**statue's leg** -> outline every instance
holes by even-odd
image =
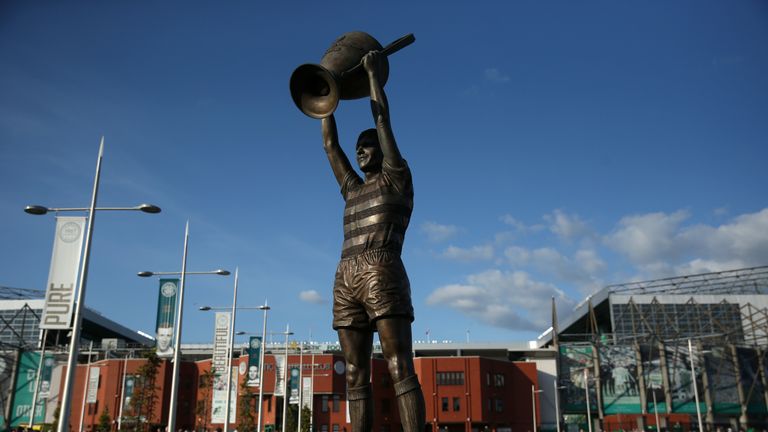
[[[372,428],[373,416],[373,406],[370,379],[370,364],[372,351],[373,331],[350,328],[341,328],[337,330],[342,350],[346,360],[347,400],[350,415],[351,427],[351,432],[370,432]]]
[[[415,372],[413,363],[411,326],[410,319],[405,317],[392,317],[390,318],[383,318],[376,321],[382,348],[382,352],[388,364],[388,369],[393,381],[401,422],[404,432],[423,432],[425,421],[425,405],[422,390]]]

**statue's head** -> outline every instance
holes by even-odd
[[[383,153],[382,153],[376,129],[367,129],[360,133],[356,146],[356,158],[360,168],[364,173],[377,172],[381,170],[381,166],[383,159]]]

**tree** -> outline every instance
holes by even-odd
[[[309,407],[305,406],[301,409],[301,432],[310,432],[311,420],[311,415],[312,413]]]
[[[102,432],[110,432],[112,424],[112,420],[110,416],[108,407],[105,408],[99,417],[98,422],[97,429]]]
[[[210,416],[210,407],[212,395],[211,393],[215,376],[215,368],[211,368],[199,376],[198,386],[201,391],[201,400],[197,400],[196,412],[197,420],[197,426],[198,430],[207,430],[208,428]]]
[[[244,380],[240,385],[240,393],[238,397],[239,401],[238,414],[238,421],[237,428],[238,432],[253,432],[256,427],[255,410],[254,407],[255,398],[257,398],[257,393],[254,392],[251,387],[247,386],[247,380]]]
[[[130,405],[136,419],[135,430],[146,430],[150,424],[145,420],[152,420],[158,397],[157,394],[159,388],[156,383],[158,370],[162,360],[158,358],[154,350],[143,353],[146,361],[137,371],[137,375],[133,394]]]
[[[289,403],[287,411],[287,417],[285,422],[286,426],[286,430],[282,432],[296,432],[298,424],[297,425],[298,413],[298,405],[294,405]]]

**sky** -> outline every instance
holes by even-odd
[[[390,56],[390,76],[386,86],[395,138],[414,175],[415,205],[403,252],[415,306],[414,340],[497,342],[532,340],[550,326],[550,301],[555,297],[561,319],[588,294],[609,284],[768,265],[768,3],[760,1],[513,1],[375,2],[34,1],[9,0],[0,6],[0,286],[45,289],[56,218],[24,214],[23,206],[87,207],[90,201],[100,137],[105,143],[98,205],[107,206],[159,205],[163,213],[101,212],[96,215],[85,304],[129,328],[154,334],[158,281],[135,276],[138,271],[180,271],[186,221],[190,225],[188,271],[239,270],[238,307],[269,303],[268,331],[283,331],[288,324],[298,340],[335,341],[331,325],[332,283],[341,248],[343,202],[322,147],[319,121],[305,116],[293,105],[288,88],[289,75],[302,63],[317,63],[338,35],[357,30],[368,32],[384,45],[412,32],[416,43]],[[212,342],[214,314],[196,310],[201,306],[230,307],[234,277],[200,275],[187,277],[182,341]],[[341,101],[335,114],[343,149],[350,152],[360,131],[374,125],[367,100]],[[261,312],[244,309],[237,314],[238,331],[261,332]]]

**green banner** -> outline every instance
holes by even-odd
[[[156,349],[158,357],[167,358],[173,356],[173,341],[176,301],[178,289],[179,279],[160,279],[160,285],[158,299],[156,326]]]
[[[11,412],[10,427],[18,427],[22,425],[27,425],[29,421],[38,366],[40,359],[40,353],[36,352],[24,352],[21,356],[17,373],[17,379],[14,396],[13,407]],[[45,412],[47,397],[43,397],[38,393],[36,405],[34,422],[39,424],[45,422]],[[43,388],[43,376],[48,376],[48,385],[47,392],[50,393],[50,371],[46,373],[45,369],[53,367],[53,361],[52,356],[46,354],[43,373],[41,374],[40,387]]]
[[[262,345],[262,337],[251,337],[249,343],[248,354],[249,358],[248,362],[247,381],[247,386],[260,386],[259,367]]]
[[[591,409],[596,410],[597,406],[596,389],[594,380],[594,358],[592,346],[583,344],[560,344],[560,385],[565,387],[563,394],[564,398],[563,411],[567,414],[580,414],[586,412],[586,402],[588,397]]]
[[[292,404],[298,404],[299,400],[300,371],[298,366],[291,366],[290,371],[289,386],[290,390],[289,403]]]

